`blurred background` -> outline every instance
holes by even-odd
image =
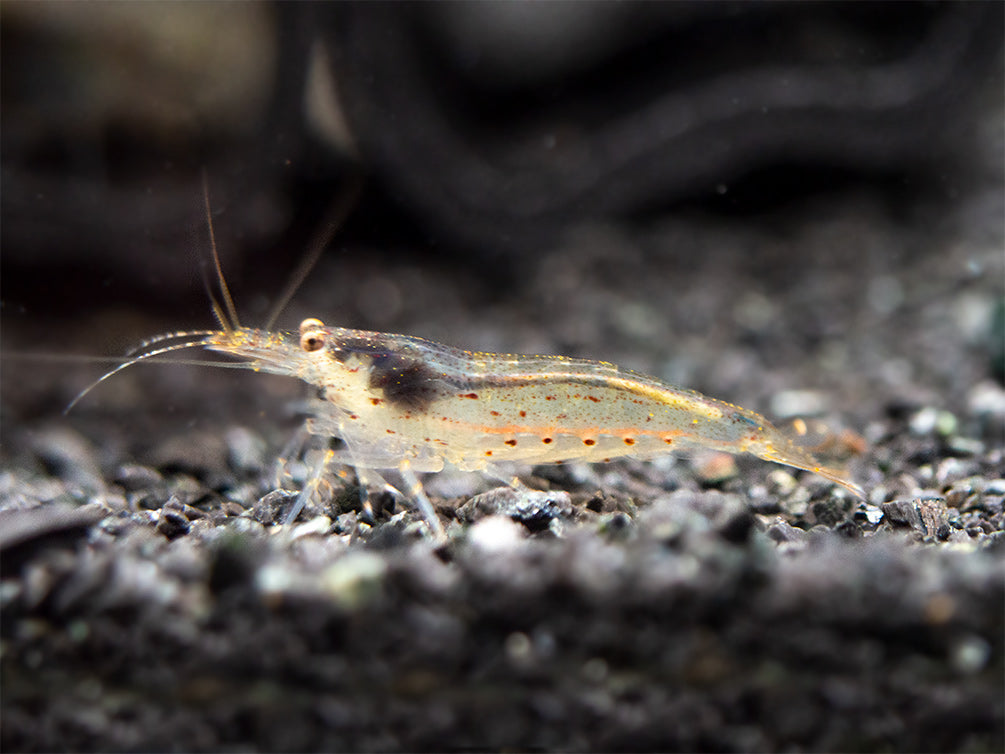
[[[200,270],[209,253],[200,174],[205,169],[220,254],[245,324],[260,324],[313,237],[333,218],[347,215],[319,264],[278,323],[289,328],[307,314],[341,325],[406,332],[487,350],[557,352],[608,359],[775,414],[840,413],[861,426],[898,403],[965,406],[977,384],[1002,381],[1002,5],[997,3],[479,3],[475,4],[51,3],[6,2],[2,14],[2,312],[5,350],[113,355],[157,331],[212,326]],[[47,367],[5,358],[6,414],[29,418],[65,404],[101,367],[35,379]],[[141,394],[187,410],[195,399],[174,375],[164,388],[144,387]],[[92,406],[116,405],[135,378],[126,372],[117,391],[95,392]],[[212,380],[235,377],[200,374],[191,385],[197,394]]]

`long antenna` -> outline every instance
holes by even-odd
[[[355,173],[350,179],[348,186],[339,193],[327,212],[320,230],[312,239],[305,254],[291,274],[282,293],[274,305],[262,329],[270,330],[284,309],[317,263],[322,253],[342,226],[351,211],[356,205],[362,190],[363,180],[359,173]]]
[[[203,167],[201,173],[205,213],[208,229],[212,255],[218,283],[225,307],[225,311],[210,290],[209,293],[214,314],[224,330],[228,332],[241,327],[234,303],[223,273],[222,266],[218,253],[211,212],[207,170]]]

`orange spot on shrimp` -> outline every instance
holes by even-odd
[[[505,441],[505,444],[511,447],[515,447],[517,444],[517,440],[515,439],[510,439]]]
[[[519,415],[521,418],[525,418],[527,416],[527,412],[523,410],[521,410],[520,412],[519,410]]]
[[[596,444],[596,440],[587,438],[583,440],[584,445],[591,446],[595,445]]]
[[[546,437],[541,440],[545,444],[549,444],[553,442],[553,438],[549,437]]]
[[[601,401],[601,399],[595,396],[589,395],[588,394],[587,399],[593,402],[597,403]]]
[[[485,456],[490,457],[493,455],[493,451],[489,450],[488,450],[486,451],[485,452]]]
[[[379,398],[371,398],[370,401],[374,406],[380,405],[383,401]]]
[[[490,415],[494,417],[496,417],[500,416],[500,413],[497,411],[492,410],[494,411],[490,411]]]
[[[635,440],[634,438],[629,437],[625,437],[623,442],[627,445],[634,445],[636,441]]]
[[[478,396],[479,397],[477,393],[471,392],[471,393],[462,394],[458,397],[464,398],[471,399],[478,399]]]

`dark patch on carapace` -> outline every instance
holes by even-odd
[[[433,401],[442,396],[437,373],[427,367],[420,358],[391,353],[374,355],[370,369],[369,388],[383,390],[384,398],[395,405],[418,411],[425,411]]]
[[[447,391],[439,373],[428,366],[422,357],[396,336],[385,337],[375,333],[363,336],[333,340],[329,351],[336,360],[344,362],[354,355],[370,358],[368,388],[383,391],[383,398],[396,407],[424,412],[434,400],[444,397]],[[370,400],[377,406],[380,400],[375,398]]]

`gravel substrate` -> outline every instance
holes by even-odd
[[[425,483],[448,532],[448,543],[434,546],[420,517],[390,496],[376,497],[376,521],[364,522],[352,477],[329,483],[293,526],[279,525],[310,465],[290,461],[281,487],[275,484],[276,456],[298,423],[293,411],[303,392],[293,381],[196,367],[134,367],[101,386],[67,417],[55,413],[88,379],[81,370],[31,366],[40,377],[8,387],[0,493],[4,750],[347,750],[508,749],[996,751],[1002,749],[1005,588],[1005,395],[979,330],[965,337],[961,307],[990,311],[995,280],[970,278],[963,293],[931,297],[924,310],[910,309],[910,298],[947,259],[921,253],[887,271],[907,293],[880,326],[851,275],[814,284],[835,230],[912,245],[918,237],[860,217],[857,207],[803,229],[800,262],[778,261],[798,278],[780,299],[753,284],[737,248],[751,241],[693,222],[687,237],[733,259],[729,268],[680,260],[665,228],[641,241],[595,230],[596,257],[611,244],[654,243],[649,255],[617,263],[614,288],[602,262],[579,267],[577,292],[541,326],[538,319],[557,294],[547,264],[519,295],[471,318],[451,318],[449,296],[442,303],[444,336],[415,314],[449,272],[417,273],[388,259],[352,268],[353,280],[419,280],[397,315],[418,324],[398,327],[459,343],[604,355],[671,376],[778,416],[817,414],[869,495],[864,502],[818,478],[752,459],[717,456],[524,469],[529,492],[515,492],[472,474],[431,474]],[[967,250],[967,260],[995,266],[993,250],[937,239],[932,247]],[[674,301],[647,293],[688,275]],[[542,331],[574,345],[532,347]],[[678,335],[665,349],[648,328]],[[767,306],[746,329],[736,318]],[[930,348],[936,358],[903,361]]]

